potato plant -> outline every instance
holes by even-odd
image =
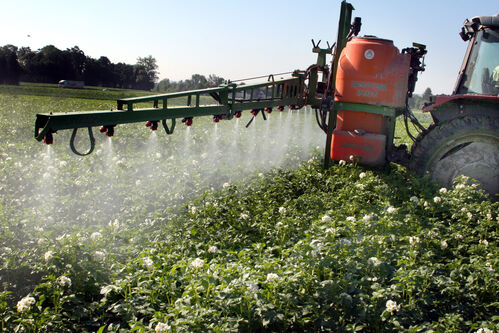
[[[31,139],[35,112],[108,109],[115,106],[112,100],[51,96],[44,87],[32,87],[0,93],[0,242],[0,279],[3,289],[0,295],[0,330],[8,332],[175,332],[291,331],[378,332],[491,332],[499,330],[497,232],[499,203],[493,202],[466,179],[459,179],[452,188],[441,188],[425,179],[408,175],[402,167],[392,166],[391,171],[372,169],[341,161],[325,171],[321,166],[324,137],[314,123],[312,111],[272,113],[266,123],[260,118],[246,129],[249,118],[212,125],[211,119],[195,119],[191,129],[180,126],[172,136],[150,132],[142,123],[117,127],[113,140],[97,135],[96,153],[84,158],[73,155],[68,148],[69,133],[56,133],[54,146],[47,147]],[[83,135],[77,145],[83,148],[87,142]],[[400,142],[408,139],[398,132]]]

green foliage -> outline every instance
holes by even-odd
[[[106,160],[105,140],[98,137],[96,157],[81,158],[70,155],[68,148],[56,144],[49,150],[26,138],[31,134],[33,113],[54,110],[100,109],[115,106],[109,101],[0,94],[0,142],[0,195],[0,280],[5,291],[0,294],[0,330],[8,332],[183,332],[324,331],[347,332],[474,332],[482,328],[499,330],[497,225],[499,206],[462,178],[450,189],[440,189],[425,178],[412,177],[395,165],[390,173],[349,163],[336,164],[324,171],[318,158],[307,158],[290,139],[286,167],[263,170],[263,163],[251,168],[235,164],[235,152],[192,160],[210,146],[209,120],[190,130],[194,143],[182,151],[173,148],[186,143],[186,131],[163,140],[157,151],[147,152],[148,137],[139,126],[119,126],[113,146],[115,161]],[[218,143],[227,153],[234,137],[220,122]],[[244,154],[251,156],[251,137],[238,140]],[[151,179],[145,176],[152,163],[164,164]],[[209,158],[225,160],[218,169],[209,170]],[[107,215],[105,207],[118,206],[118,213]],[[69,139],[65,133],[58,133],[55,141]],[[300,139],[305,139],[295,127],[291,132]],[[112,174],[100,166],[107,161]],[[181,183],[173,181],[187,172]],[[293,113],[301,121],[309,118]],[[269,140],[268,146],[283,144]]]

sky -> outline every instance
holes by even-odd
[[[250,1],[232,0],[178,0],[87,0],[83,1],[35,0],[0,0],[0,45],[30,46],[34,51],[51,44],[62,50],[77,46],[92,58],[107,57],[114,63],[123,62],[134,65],[138,57],[153,56],[157,61],[160,79],[167,78],[176,81],[190,78],[192,74],[213,74],[233,80],[303,69],[316,62],[316,55],[312,53],[311,39],[322,40],[321,46],[335,41],[341,0],[254,0]],[[361,35],[372,35],[392,40],[399,49],[411,46],[413,42],[425,44],[429,50],[425,59],[426,69],[417,82],[416,93],[421,93],[429,86],[433,93],[451,93],[467,46],[458,35],[465,18],[499,14],[499,0],[421,0],[417,2],[405,0],[352,0],[354,15],[362,18]]]

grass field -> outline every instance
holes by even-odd
[[[321,163],[325,138],[316,125],[312,110],[273,113],[267,121],[259,119],[246,129],[247,113],[241,119],[213,124],[210,119],[195,119],[192,128],[179,125],[174,134],[152,133],[142,124],[119,125],[112,140],[96,132],[96,151],[86,158],[73,155],[68,146],[70,133],[58,132],[51,147],[33,140],[33,126],[36,113],[115,108],[115,98],[135,96],[136,92],[95,89],[75,90],[58,89],[52,86],[27,84],[17,87],[0,85],[0,280],[3,290],[0,294],[0,331],[5,332],[302,332],[307,331],[358,332],[481,332],[499,331],[498,267],[497,234],[499,205],[462,179],[452,188],[442,189],[425,179],[408,175],[403,167],[393,166],[391,172],[341,163],[323,171]],[[401,126],[397,126],[397,141],[411,144]],[[83,135],[77,143],[83,150],[87,143]],[[418,114],[425,124],[431,121],[426,115]]]

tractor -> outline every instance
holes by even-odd
[[[431,126],[420,134],[411,148],[410,169],[420,174],[429,173],[431,177],[447,186],[451,185],[456,176],[465,175],[478,181],[487,192],[494,194],[499,193],[499,15],[494,16],[480,16],[465,21],[460,35],[463,40],[469,43],[452,95],[448,96],[431,96],[429,104],[424,108],[424,112],[430,112],[434,122]]]
[[[360,164],[382,168],[392,162],[400,164],[419,174],[429,174],[432,179],[448,187],[458,175],[465,175],[479,182],[483,188],[493,196],[498,194],[499,172],[499,34],[499,16],[484,16],[465,21],[460,35],[469,45],[453,94],[449,96],[433,96],[423,110],[431,114],[434,122],[427,128],[422,126],[408,106],[408,100],[412,96],[419,72],[424,71],[424,57],[427,51],[425,45],[415,43],[400,51],[391,40],[370,36],[358,36],[361,26],[361,18],[352,18],[353,5],[342,1],[336,43],[323,48],[312,39],[313,52],[317,54],[317,61],[305,70],[295,70],[289,78],[276,78],[271,73],[265,82],[255,83],[228,81],[218,87],[118,100],[116,110],[61,113],[37,114],[35,125],[35,138],[48,144],[53,143],[53,134],[59,130],[73,129],[69,146],[77,155],[88,155],[93,151],[95,144],[92,127],[100,126],[100,132],[113,137],[117,124],[143,122],[152,130],[157,130],[160,121],[167,135],[173,133],[178,118],[187,126],[191,126],[195,117],[212,116],[214,122],[240,117],[243,111],[250,111],[252,115],[249,125],[259,114],[265,119],[265,114],[273,111],[298,110],[306,106],[315,110],[318,125],[326,134],[324,167],[328,168],[332,161],[354,161]],[[407,133],[414,141],[410,152],[405,145],[394,146],[396,118],[403,117]],[[79,128],[88,128],[90,147],[87,152],[79,152],[73,143]],[[409,121],[420,132],[414,137],[409,130]],[[153,105],[148,108],[136,108],[146,102]],[[325,62],[328,55],[332,55],[330,63]],[[180,106],[177,101],[180,97],[184,103]],[[204,103],[208,97],[212,103]]]

